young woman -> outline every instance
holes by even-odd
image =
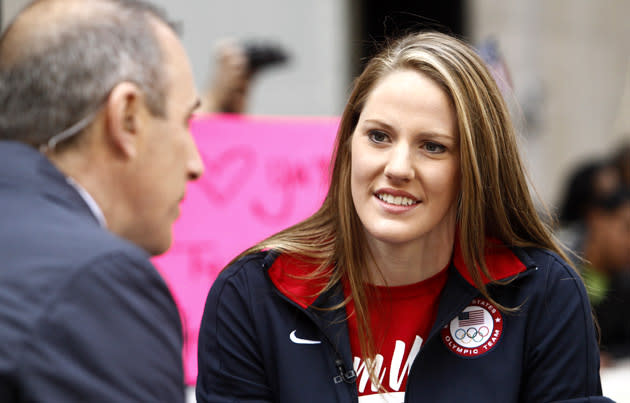
[[[508,112],[495,83],[474,50],[457,39],[438,33],[420,33],[398,40],[373,59],[357,80],[342,117],[336,143],[330,187],[322,207],[310,218],[265,240],[242,254],[221,273],[209,293],[199,336],[199,371],[196,396],[199,402],[433,402],[492,401],[500,402],[609,401],[601,396],[598,349],[589,305],[581,280],[565,262],[548,229],[538,217],[528,189]]]

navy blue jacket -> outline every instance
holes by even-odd
[[[31,147],[16,142],[0,141],[0,402],[181,402],[185,400],[181,355],[182,341],[181,324],[176,306],[166,284],[152,265],[146,252],[101,227],[82,198],[59,171],[42,155]]]
[[[536,249],[503,248],[498,258],[486,258],[492,274],[501,278],[511,273],[517,273],[508,284],[488,284],[492,298],[506,307],[519,307],[515,313],[502,313],[486,303],[455,258],[448,269],[448,279],[440,298],[436,322],[410,368],[404,402],[610,402],[601,396],[598,348],[590,309],[583,285],[574,272],[556,254]],[[343,301],[341,285],[313,300],[312,291],[318,289],[295,277],[305,273],[303,269],[294,270],[285,256],[269,251],[246,256],[224,270],[213,284],[208,296],[199,336],[199,372],[196,391],[198,403],[239,402],[357,402],[357,377],[352,368],[352,357],[344,309],[322,310]],[[464,348],[470,339],[455,344],[455,338],[465,338],[466,326],[474,317],[465,312],[485,312],[482,318],[491,329],[469,330],[469,335],[485,343],[473,349]]]

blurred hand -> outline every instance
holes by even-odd
[[[209,113],[232,113],[241,114],[245,112],[251,79],[251,75],[249,71],[248,61],[244,48],[232,40],[224,40],[217,45],[216,56],[216,66],[215,73],[205,94],[202,104],[202,111]]]

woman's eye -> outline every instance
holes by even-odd
[[[437,143],[429,142],[427,142],[423,145],[425,150],[431,153],[440,153],[445,151],[446,149],[444,146]]]
[[[384,132],[373,130],[368,133],[368,138],[369,136],[370,140],[377,143],[381,143],[386,141],[388,137]]]

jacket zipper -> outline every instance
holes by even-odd
[[[321,328],[311,313],[295,302],[290,299],[279,291],[271,281],[273,290],[279,297],[305,314],[313,323],[317,328],[327,344],[330,346],[336,357],[334,363],[337,373],[333,378],[333,381],[335,385],[342,383],[351,384],[356,386],[350,389],[352,390],[351,394],[354,402],[358,403],[358,391],[356,385],[356,373],[353,369],[347,370],[347,367],[343,360],[343,358],[336,346],[328,336]]]

